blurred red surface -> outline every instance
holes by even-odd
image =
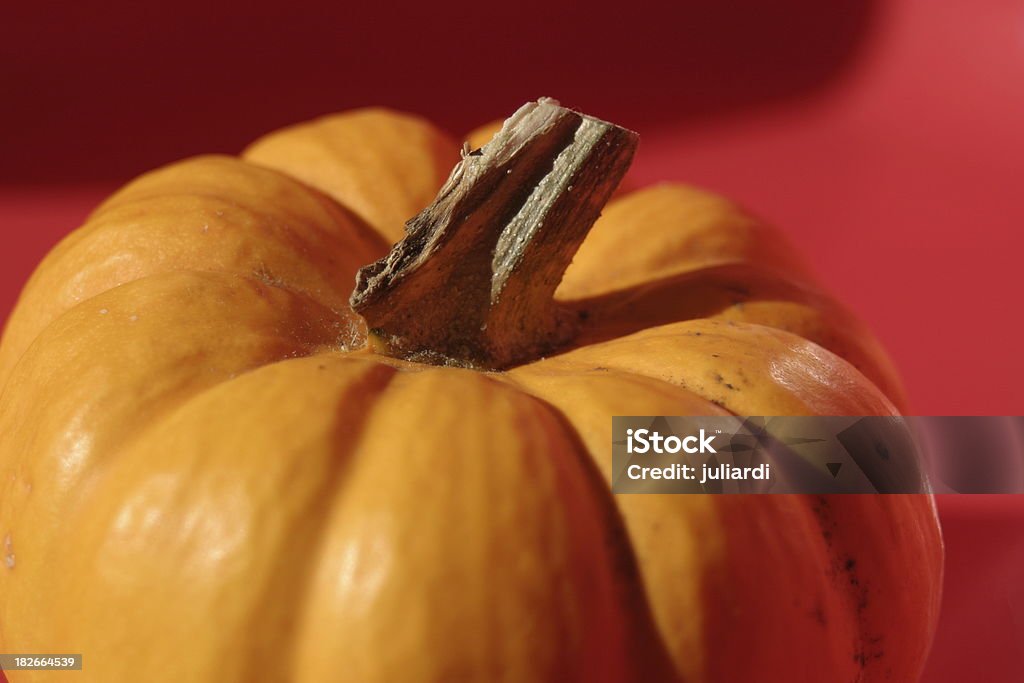
[[[51,13],[29,2],[10,9],[0,38],[0,239],[0,317],[5,317],[36,261],[114,186],[148,167],[201,151],[235,151],[262,131],[329,111],[381,103],[426,114],[455,132],[509,112],[522,101],[544,95],[639,129],[644,141],[633,172],[635,181],[684,180],[732,195],[785,229],[817,265],[821,277],[877,331],[904,374],[915,414],[1024,414],[1020,257],[1024,245],[1024,4],[1008,0],[890,0],[882,2],[787,0],[772,2],[587,4],[582,6],[525,0],[514,11],[462,1],[399,9],[391,5],[311,2],[298,9],[268,2],[219,4],[187,0],[161,7],[116,0],[99,9],[80,3]],[[962,495],[940,499],[949,562],[942,621],[925,681],[929,683],[1024,681],[1024,498]]]

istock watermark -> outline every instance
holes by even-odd
[[[702,453],[717,453],[711,444],[715,435],[706,435],[705,430],[701,429],[698,435],[693,435],[680,438],[673,434],[664,436],[658,432],[647,429],[629,429],[625,430],[627,435],[627,453],[646,453],[650,451],[657,453],[678,453],[682,451],[689,454]]]
[[[619,416],[613,418],[612,490],[617,493],[794,493],[815,494],[854,493],[1024,493],[1024,417],[930,417],[792,416],[770,417]]]

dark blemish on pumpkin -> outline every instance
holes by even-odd
[[[881,636],[864,638],[857,646],[852,658],[862,669],[866,668],[869,662],[877,662],[883,660],[886,655],[886,650],[878,645],[883,641]],[[891,679],[892,675],[892,671],[891,666],[887,666],[884,673],[885,678]]]
[[[820,497],[815,499],[811,503],[811,508],[821,524],[827,521],[828,511],[827,503],[823,502]]]
[[[713,353],[712,355],[711,353],[711,357],[716,358],[720,358],[720,355],[718,354]]]
[[[589,310],[582,309],[578,311],[578,317],[581,321],[585,321],[589,319],[590,315],[591,315]]]
[[[817,603],[812,611],[812,615],[815,620],[819,625],[823,627],[827,626],[827,618],[823,606],[819,603]]]
[[[723,376],[719,373],[715,372],[714,377],[715,381],[719,384],[730,390],[735,391],[737,390],[735,386],[731,383],[725,381]]]
[[[324,370],[328,367],[324,364],[319,364],[318,367],[319,370]]]
[[[594,371],[607,372],[609,371],[609,368],[604,366],[595,366],[593,369]]]
[[[866,585],[862,586],[860,578],[855,571],[857,563],[854,558],[847,556],[845,560],[842,562],[841,569],[847,573],[849,585],[856,591],[857,604],[856,606],[859,614],[868,608],[868,589]]]
[[[815,496],[810,502],[811,509],[817,518],[822,534],[824,540],[829,548],[832,548],[833,531],[838,527],[838,523],[832,516],[829,502],[825,496]],[[834,575],[838,573],[840,569],[839,561],[832,562],[830,570]]]

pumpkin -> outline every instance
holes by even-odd
[[[544,100],[520,110],[481,150],[466,151],[420,118],[377,108],[343,113],[269,134],[238,156],[200,156],[147,173],[111,196],[43,260],[20,296],[0,344],[0,652],[82,652],[82,681],[212,682],[671,681],[911,681],[920,674],[936,623],[943,548],[932,500],[927,495],[823,496],[611,495],[611,415],[897,415],[904,398],[891,365],[869,331],[823,290],[780,233],[721,197],[685,185],[665,184],[618,195],[587,232],[629,162],[632,135]],[[531,218],[522,248],[502,246],[504,225]],[[11,671],[12,683],[50,679],[42,672]],[[496,271],[516,297],[492,296]],[[552,200],[525,219],[515,209]],[[560,191],[547,181],[561,167]],[[513,266],[491,264],[497,252]]]

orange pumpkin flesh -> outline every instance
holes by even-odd
[[[109,199],[43,261],[23,293],[0,344],[0,533],[11,540],[0,573],[0,652],[83,652],[82,681],[308,682],[359,681],[910,681],[920,674],[937,615],[942,563],[941,538],[928,496],[612,496],[608,490],[612,414],[895,414],[902,397],[893,369],[869,333],[821,290],[776,232],[724,200],[685,186],[661,185],[613,200],[575,256],[556,297],[590,313],[575,343],[558,354],[497,373],[411,363],[379,355],[364,345],[365,324],[347,305],[357,268],[383,256],[402,232],[402,221],[429,201],[458,157],[457,146],[419,118],[365,109],[270,134],[238,158],[199,156],[141,176]],[[50,680],[45,673],[9,672],[12,682]]]

